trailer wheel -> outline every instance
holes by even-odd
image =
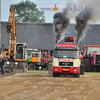
[[[90,66],[90,60],[87,58],[84,59],[85,68],[85,72],[90,72],[91,67]]]
[[[35,70],[35,65],[32,63],[30,63],[28,67],[29,70]]]

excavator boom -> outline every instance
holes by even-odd
[[[11,4],[10,9],[10,15],[8,20],[7,31],[8,35],[9,33],[9,44],[8,42],[9,46],[8,57],[10,59],[14,59],[15,53],[15,48],[16,38],[15,25],[15,11],[14,4]]]

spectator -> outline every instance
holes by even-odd
[[[2,64],[6,61],[3,59],[2,53],[1,55],[1,50],[0,52],[0,64],[1,70],[1,74],[4,74],[4,64]]]
[[[5,73],[5,69],[6,63],[4,58],[3,57],[2,55],[2,73],[0,74],[4,74]]]

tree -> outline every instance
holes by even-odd
[[[19,3],[14,5],[15,7],[15,21],[18,22],[45,22],[45,20],[44,11],[39,11],[38,8],[36,8],[37,5],[32,2],[31,2],[28,0],[24,1],[23,1]]]

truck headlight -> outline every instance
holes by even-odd
[[[58,71],[58,69],[55,69],[55,71]]]
[[[77,69],[74,69],[74,71],[77,71]]]

